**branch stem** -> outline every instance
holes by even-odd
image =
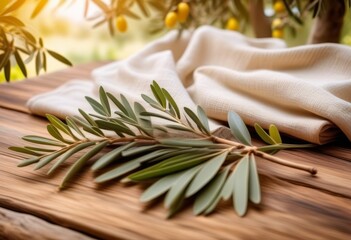
[[[211,137],[214,142],[222,143],[225,144],[236,147],[238,149],[243,149],[248,147],[243,144],[233,141],[227,139],[221,138],[214,136]]]
[[[313,167],[308,166],[301,164],[296,163],[279,158],[261,151],[257,151],[257,147],[253,146],[247,146],[237,142],[221,138],[214,136],[212,136],[212,140],[216,142],[223,143],[232,146],[236,147],[236,148],[241,150],[241,154],[253,153],[257,156],[275,163],[292,168],[308,172],[313,175],[317,174],[317,169]]]
[[[296,163],[282,159],[266,153],[260,151],[256,151],[253,153],[257,156],[275,163],[292,168],[308,172],[312,175],[316,175],[317,174],[317,170],[316,168],[301,164]]]

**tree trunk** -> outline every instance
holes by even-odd
[[[344,0],[333,0],[335,1],[330,1],[328,5],[323,9],[320,15],[314,20],[314,24],[309,37],[308,43],[312,44],[319,43],[329,42],[334,43],[339,43],[343,24],[343,20],[345,13],[346,8]]]
[[[256,37],[259,38],[271,37],[272,34],[271,29],[271,24],[268,18],[268,17],[265,16],[264,11],[264,5],[263,0],[250,0],[249,3],[249,15],[252,27]]]

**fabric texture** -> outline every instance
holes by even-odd
[[[83,96],[98,96],[98,86],[103,86],[105,90],[116,95],[123,93],[129,100],[143,102],[140,93],[151,94],[150,83],[155,80],[172,94],[180,106],[186,106],[194,109],[197,104],[202,106],[210,118],[226,121],[228,111],[235,111],[243,118],[246,124],[252,125],[257,122],[266,129],[271,124],[277,125],[281,132],[314,143],[322,144],[334,140],[342,131],[351,141],[351,48],[336,44],[321,44],[287,48],[283,41],[275,39],[254,39],[246,37],[236,32],[217,29],[209,26],[204,26],[192,32],[184,32],[178,39],[177,32],[173,31],[146,46],[143,50],[124,60],[114,62],[94,70],[92,74],[93,82],[76,80],[68,83],[51,92],[35,96],[28,101],[27,105],[32,113],[42,115],[49,113],[62,117],[69,115],[76,115],[79,108],[92,112]],[[212,130],[218,128],[219,124],[211,124]]]

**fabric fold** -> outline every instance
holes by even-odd
[[[180,106],[186,106],[194,109],[197,104],[201,105],[212,119],[226,121],[228,111],[236,111],[248,125],[252,125],[257,122],[267,129],[270,124],[275,124],[283,133],[314,143],[322,144],[333,140],[342,132],[351,140],[351,57],[351,48],[335,44],[324,44],[287,48],[283,41],[275,39],[252,39],[235,32],[204,26],[192,32],[184,32],[179,39],[175,30],[149,44],[142,50],[125,60],[117,61],[92,71],[93,82],[81,81],[70,82],[51,92],[35,96],[28,101],[28,106],[31,112],[41,115],[48,113],[55,114],[61,117],[77,114],[77,108],[92,111],[84,99],[84,95],[97,96],[98,85],[115,95],[123,94],[131,101],[143,102],[140,93],[151,94],[149,86],[154,79],[172,94]],[[213,130],[219,127],[216,123],[211,125]]]

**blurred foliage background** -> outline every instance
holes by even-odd
[[[168,13],[177,11],[177,5],[183,1],[164,1],[150,0],[151,4],[159,4],[156,2],[167,2],[168,9],[149,8],[147,14],[140,4],[140,0],[133,5],[133,1],[113,1],[130,3],[130,12],[122,14],[116,14],[109,18],[102,14],[101,25],[94,27],[96,23],[101,21],[96,17],[101,10],[100,1],[88,0],[63,1],[59,0],[25,0],[21,6],[10,14],[25,23],[27,29],[34,37],[38,37],[38,42],[40,36],[44,41],[45,48],[55,51],[69,60],[73,65],[95,61],[122,59],[134,53],[140,49],[148,42],[162,35],[172,28],[187,28],[192,27],[187,23],[176,25],[171,22],[171,17]],[[306,43],[312,26],[312,13],[303,17],[303,25],[295,24],[292,20],[288,20],[289,26],[282,29],[283,35],[276,37],[281,37],[287,42],[288,46],[296,46]],[[226,19],[215,19],[214,25],[240,31],[249,36],[255,36],[252,24],[248,24],[244,13],[235,9],[235,4],[228,16],[218,13],[221,16],[225,16]],[[340,42],[351,46],[351,16],[347,7]],[[48,72],[68,67],[53,57],[45,57]],[[27,69],[27,76],[30,77],[46,72],[36,68],[36,61],[30,61],[23,59]],[[264,14],[274,20],[275,14],[274,4],[279,0],[264,0]],[[18,64],[13,64],[14,60],[11,60],[11,81],[19,80],[25,78]],[[118,16],[127,16],[127,26],[122,32],[118,30]],[[12,0],[0,0],[0,9],[5,9],[16,1]],[[39,4],[45,2],[45,6],[37,14],[33,19],[33,15]],[[0,82],[5,82],[5,77],[3,69],[0,73]],[[156,14],[157,18],[149,19],[144,16]],[[191,3],[196,1],[184,1],[192,7]],[[247,6],[247,1],[243,0],[243,7]],[[89,7],[85,13],[86,5],[90,1]],[[101,1],[107,5],[112,1]],[[194,27],[202,24],[199,20]],[[216,1],[220,4],[227,1]],[[285,22],[285,14],[281,19]],[[197,5],[205,1],[198,1]],[[117,31],[110,30],[117,27]],[[44,56],[40,54],[42,62]]]

